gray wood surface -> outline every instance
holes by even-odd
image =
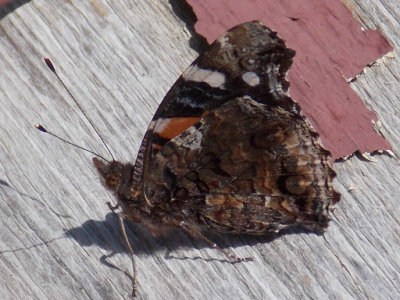
[[[131,263],[120,234],[116,219],[104,203],[114,200],[112,195],[105,191],[91,162],[91,155],[71,147],[37,131],[32,125],[38,122],[66,138],[104,155],[108,155],[89,123],[43,62],[43,57],[51,57],[58,72],[109,145],[115,157],[122,161],[133,161],[150,119],[165,93],[185,68],[197,55],[190,45],[190,28],[177,14],[176,1],[153,0],[113,1],[99,0],[77,1],[33,0],[8,13],[2,10],[0,24],[0,282],[0,299],[129,299]],[[138,270],[138,299],[272,299],[400,299],[400,217],[399,195],[400,165],[398,159],[379,154],[370,162],[354,157],[333,165],[338,174],[335,186],[342,196],[326,234],[322,236],[302,233],[287,235],[271,241],[259,238],[220,236],[211,238],[225,248],[239,256],[253,256],[254,262],[235,264],[227,263],[223,255],[181,232],[160,239],[154,238],[140,225],[130,225],[128,234],[136,255]],[[382,124],[381,130],[398,153],[400,143],[399,60],[400,8],[397,0],[347,1],[366,28],[379,28],[394,47],[394,58],[385,58],[365,71],[352,85],[371,109],[377,112]]]

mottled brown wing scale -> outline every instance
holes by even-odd
[[[281,109],[261,104],[249,97],[240,97],[227,102],[208,114],[198,123],[165,145],[151,163],[145,185],[144,196],[151,207],[159,207],[169,212],[176,218],[194,226],[224,232],[259,234],[273,233],[287,227],[300,225],[313,230],[321,230],[328,225],[328,209],[338,198],[331,185],[334,174],[328,164],[328,152],[322,148],[317,135],[305,119]]]

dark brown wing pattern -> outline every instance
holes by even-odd
[[[287,227],[300,225],[313,230],[322,230],[328,224],[328,210],[338,197],[331,186],[334,173],[328,165],[328,152],[322,148],[316,134],[304,118],[277,107],[271,107],[260,103],[247,96],[228,101],[208,114],[199,122],[166,144],[150,164],[149,172],[145,182],[145,197],[154,207],[161,206],[177,217],[200,227],[219,231],[254,234],[263,234],[275,232]]]

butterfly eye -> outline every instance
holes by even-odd
[[[105,183],[106,187],[112,190],[116,190],[118,186],[120,181],[119,176],[115,174],[110,174],[106,179]]]

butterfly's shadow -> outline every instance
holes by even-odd
[[[0,7],[0,19],[2,19],[6,16],[14,11],[19,7],[31,1],[29,0],[14,0]]]
[[[215,249],[215,258],[209,256],[205,258],[194,254],[191,256],[182,256],[178,253],[173,253],[179,249],[195,249],[210,248],[206,243],[194,237],[192,237],[182,230],[176,229],[162,236],[155,237],[141,224],[129,222],[125,222],[127,235],[136,256],[146,255],[150,254],[163,255],[168,259],[191,260],[212,260],[231,263],[232,261]],[[115,213],[108,213],[104,221],[88,220],[80,226],[70,229],[65,232],[66,236],[76,240],[81,245],[85,247],[95,245],[102,249],[107,250],[108,254],[99,259],[104,263],[108,264],[104,258],[110,256],[120,253],[130,254],[129,252],[119,226],[118,218]],[[316,233],[300,228],[289,229],[270,236],[266,235],[260,236],[237,234],[222,234],[211,232],[203,232],[208,239],[229,252],[236,247],[247,245],[266,244],[284,235],[302,233]]]
[[[192,7],[184,0],[169,0],[170,6],[171,4],[172,9],[178,18],[179,18],[185,23],[186,27],[191,34],[191,38],[189,42],[190,47],[196,51],[200,54],[207,49],[209,45],[204,37],[198,34],[195,30],[194,26],[197,21],[197,17],[194,12]]]

